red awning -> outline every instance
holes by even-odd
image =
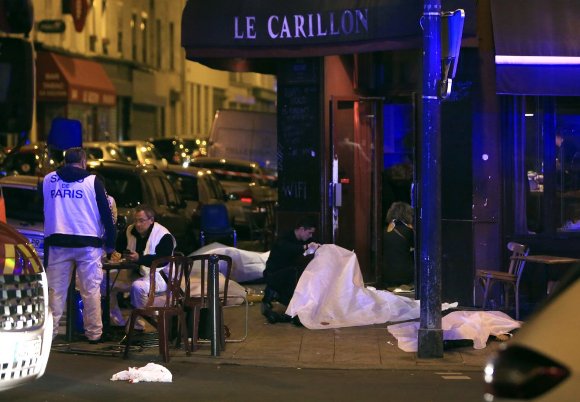
[[[65,56],[51,52],[39,51],[37,55],[37,91],[38,101],[56,101],[111,106],[115,105],[116,99],[116,91],[111,81],[101,65],[93,61]]]

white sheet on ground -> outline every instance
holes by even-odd
[[[326,244],[318,249],[314,258],[306,268],[299,281],[286,313],[292,316],[298,315],[303,325],[310,329],[318,329],[368,325],[417,319],[420,315],[420,302],[415,300],[386,291],[365,287],[358,262],[354,253],[335,245]],[[489,336],[505,334],[520,326],[521,322],[515,320],[503,313],[495,311],[454,311],[443,317],[442,322],[444,340],[472,339],[476,349],[484,348]],[[417,351],[417,331],[420,324],[416,321],[402,323],[388,326],[388,331],[396,337],[400,348],[406,351]],[[458,305],[443,303],[442,311]]]
[[[298,315],[302,324],[310,329],[338,328],[408,320],[418,318],[420,314],[419,301],[396,295],[390,292],[364,286],[363,279],[355,253],[332,244],[325,244],[318,249],[314,258],[307,266],[298,283],[292,299],[289,304],[286,313],[292,316]],[[443,304],[443,309],[456,306],[456,304]]]
[[[232,272],[231,279],[238,282],[246,282],[262,278],[269,252],[258,252],[243,250],[234,247],[226,246],[220,243],[215,242],[200,248],[189,255],[211,254],[213,253],[226,255],[232,257]],[[220,271],[225,272],[222,266],[220,266]]]
[[[147,382],[172,382],[172,374],[166,367],[153,363],[148,363],[146,366],[138,368],[139,367],[129,367],[128,370],[122,371],[113,375],[110,380],[113,381],[129,381],[130,383]]]
[[[442,318],[443,340],[472,340],[475,349],[484,349],[490,335],[495,336],[506,334],[515,329],[521,327],[521,322],[514,320],[503,312],[495,311],[454,311]],[[397,339],[399,348],[408,352],[414,352],[418,350],[417,339],[419,324],[418,322],[408,322],[388,326],[388,331]]]

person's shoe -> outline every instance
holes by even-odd
[[[303,327],[303,325],[300,320],[298,316],[297,315],[291,318],[291,320],[292,324],[297,327]]]
[[[279,322],[279,314],[273,311],[270,304],[263,302],[261,306],[261,310],[262,314],[267,320],[270,324],[274,324],[278,322]]]
[[[279,314],[279,317],[278,322],[283,323],[287,323],[292,322],[292,317],[286,314]]]
[[[98,344],[104,343],[103,342],[103,341],[102,337],[100,337],[96,339],[90,339],[89,338],[88,343],[93,345]]]
[[[114,309],[116,310],[111,310],[110,317],[110,324],[113,326],[123,327],[127,325],[127,320],[124,318],[120,309]]]

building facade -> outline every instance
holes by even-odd
[[[137,139],[171,136],[207,137],[216,109],[227,108],[258,110],[275,110],[275,77],[252,73],[238,75],[208,69],[197,63],[185,60],[180,42],[181,14],[186,0],[94,0],[68,1],[34,0],[35,26],[30,34],[37,51],[37,102],[35,123],[30,138],[34,141],[46,140],[52,119],[62,117],[81,120],[83,128],[83,139],[87,141]]]
[[[464,9],[466,14],[461,53],[451,95],[441,103],[441,201],[411,190],[423,179],[418,163],[424,156],[421,139],[422,47],[420,23],[423,12],[422,0],[369,0],[363,4],[351,1],[313,2],[297,1],[282,4],[245,2],[234,12],[224,12],[223,2],[188,2],[184,11],[183,44],[188,58],[235,71],[269,71],[278,78],[279,227],[287,227],[298,216],[308,213],[319,218],[323,239],[356,251],[366,282],[380,282],[381,234],[385,210],[392,201],[414,202],[421,231],[421,205],[427,202],[440,202],[442,222],[442,291],[445,300],[472,304],[474,271],[482,267],[501,270],[508,264],[506,242],[513,239],[529,245],[533,253],[548,253],[578,257],[577,176],[577,120],[580,115],[578,79],[580,50],[572,30],[580,13],[578,4],[572,0],[560,0],[549,2],[524,0],[442,1],[443,10]],[[528,265],[521,292],[533,302],[545,297],[545,284],[550,274],[544,267]]]

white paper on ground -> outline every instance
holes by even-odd
[[[335,328],[367,325],[408,320],[418,318],[420,314],[419,301],[396,295],[390,292],[364,286],[363,277],[355,253],[332,244],[324,244],[317,250],[314,258],[307,266],[298,283],[292,299],[285,313],[292,316],[298,315],[302,324],[309,329]],[[457,306],[457,303],[442,305],[443,310]]]
[[[513,319],[509,316],[502,312],[496,311],[456,311],[450,313],[442,318],[443,340],[472,340],[475,349],[481,349],[485,348],[489,336],[496,336],[509,333],[511,331],[521,326],[521,322]],[[387,326],[388,331],[397,339],[399,348],[407,352],[416,352],[418,348],[417,341],[417,337],[419,326],[419,322],[409,322]]]
[[[166,367],[153,363],[149,363],[145,366],[140,368],[134,367],[129,367],[128,370],[122,371],[113,375],[110,380],[113,381],[128,381],[132,383],[145,382],[172,382],[172,374]]]

